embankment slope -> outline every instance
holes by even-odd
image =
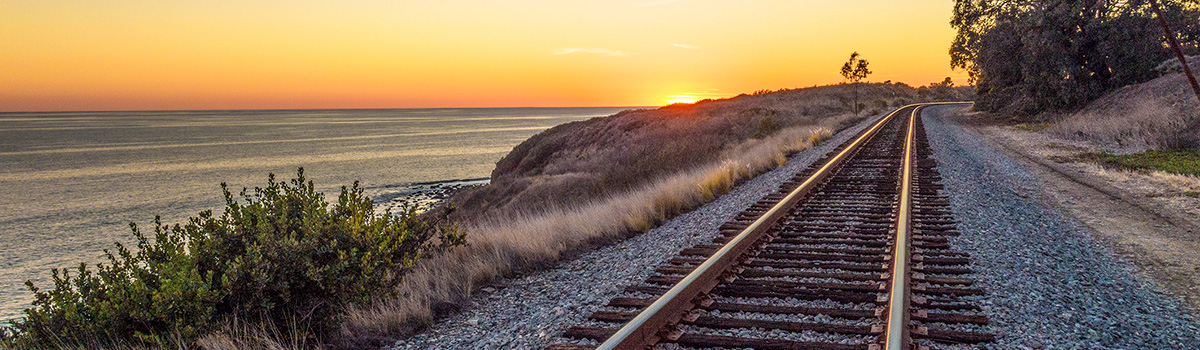
[[[347,311],[348,333],[370,338],[404,336],[430,323],[437,317],[458,310],[478,287],[506,277],[551,266],[556,261],[647,230],[711,201],[732,189],[734,184],[784,164],[788,155],[807,148],[864,117],[851,114],[854,85],[835,85],[800,89],[790,89],[653,109],[623,111],[616,115],[560,125],[529,138],[498,162],[489,185],[457,193],[446,202],[455,206],[451,216],[468,229],[467,246],[421,261],[405,279],[400,299],[383,301],[371,306]],[[886,112],[889,108],[925,99],[962,99],[900,84],[861,84],[857,86],[859,101],[866,106],[864,115]],[[950,93],[960,93],[965,89],[944,89]]]
[[[1092,142],[1112,152],[1119,153],[1139,152],[1149,149],[1165,149],[1187,147],[1200,147],[1200,123],[1193,122],[1200,118],[1200,104],[1184,74],[1179,71],[1173,71],[1143,83],[1130,85],[1114,90],[1075,112],[1065,116],[1048,130],[1067,139]],[[1194,72],[1200,72],[1200,56],[1193,56],[1189,64]]]
[[[781,130],[799,126],[822,127],[838,131],[856,119],[850,113],[854,87],[849,84],[764,92],[719,100],[705,100],[692,105],[680,104],[655,109],[629,110],[612,116],[564,124],[539,133],[516,147],[496,165],[490,185],[456,195],[449,200],[458,206],[460,218],[473,219],[488,216],[509,216],[520,213],[539,212],[549,208],[576,206],[639,187],[658,179],[722,159],[738,145],[768,137]],[[962,90],[955,90],[945,96],[934,96],[903,84],[859,84],[858,92],[863,114],[873,115],[922,98],[962,99]]]

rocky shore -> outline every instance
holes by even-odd
[[[396,186],[392,186],[373,189],[370,194],[375,204],[376,212],[381,213],[388,210],[395,212],[401,211],[406,207],[416,207],[418,211],[423,211],[428,209],[457,192],[463,189],[486,185],[490,182],[490,178],[476,178],[474,179],[464,179],[413,183]]]

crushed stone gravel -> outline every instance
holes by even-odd
[[[948,118],[954,107],[926,108],[924,124],[962,235],[952,239],[951,245],[971,255],[977,284],[989,293],[978,301],[997,336],[997,342],[986,347],[1001,349],[1200,349],[1200,324],[1183,313],[1181,299],[1163,293],[1149,282],[1135,277],[1135,265],[1121,259],[1105,244],[1092,236],[1085,226],[1062,214],[1041,199],[1041,182],[1021,165],[984,143]]]

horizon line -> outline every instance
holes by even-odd
[[[56,110],[52,111],[48,110],[4,111],[0,110],[0,114],[37,113],[90,113],[113,112],[211,112],[234,111],[307,111],[330,110],[403,110],[426,109],[508,109],[531,108],[652,108],[657,108],[667,106],[615,106],[528,106],[506,107],[379,107],[375,108],[367,107],[335,108],[256,108],[234,109],[223,108],[205,109],[148,109],[142,110],[136,109],[122,110],[118,109],[110,110]]]

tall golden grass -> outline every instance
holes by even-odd
[[[552,208],[542,212],[486,219],[469,226],[470,245],[421,262],[407,277],[402,289],[402,298],[383,301],[370,306],[349,309],[345,314],[348,334],[402,334],[433,321],[433,310],[443,303],[457,303],[469,297],[474,286],[527,269],[550,263],[569,253],[622,237],[632,232],[645,231],[668,219],[706,203],[727,192],[740,180],[747,179],[784,164],[788,155],[815,146],[832,135],[831,129],[821,127],[792,127],[761,140],[750,140],[727,151],[721,161],[689,171],[659,179],[641,188],[578,207]]]
[[[702,101],[692,105],[673,105],[655,109],[627,110],[612,116],[564,124],[542,132],[521,143],[497,163],[489,185],[457,193],[449,199],[458,209],[451,217],[461,221],[474,221],[493,216],[509,216],[546,210],[556,206],[575,207],[605,199],[615,194],[642,188],[651,180],[691,170],[720,160],[721,153],[752,139],[761,139],[787,127],[825,126],[837,131],[846,125],[835,125],[836,116],[850,113],[854,87],[846,84],[811,88],[783,90],[711,101]],[[892,105],[903,105],[917,98],[917,90],[902,84],[860,84],[860,98],[877,114]]]
[[[311,349],[319,346],[316,341],[307,337],[307,333],[301,330],[303,327],[293,324],[286,325],[282,328],[274,324],[251,324],[241,323],[236,320],[229,320],[223,327],[223,332],[205,337],[198,340],[196,345],[206,350],[240,350],[245,349],[268,350],[292,350]]]

